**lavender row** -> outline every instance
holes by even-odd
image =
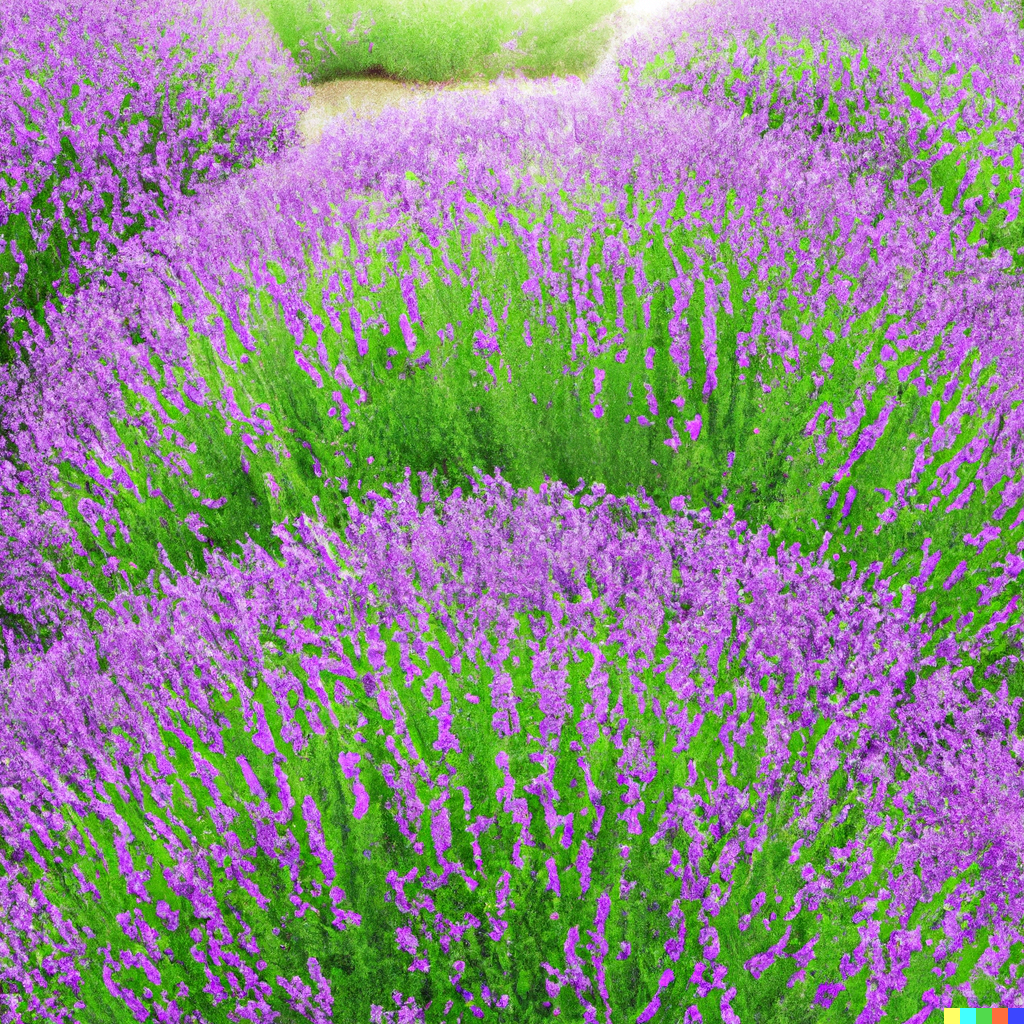
[[[825,531],[857,539],[843,565],[881,559],[954,610],[983,590],[977,629],[998,628],[1013,608],[1021,520],[1016,415],[1019,303],[1005,254],[983,255],[960,211],[946,213],[936,192],[890,194],[881,182],[851,177],[842,152],[784,130],[762,137],[729,114],[707,115],[670,101],[634,97],[616,120],[617,92],[581,99],[576,123],[611,122],[584,159],[603,174],[574,198],[559,177],[552,138],[549,177],[528,187],[501,180],[504,154],[493,149],[469,167],[463,138],[417,165],[415,145],[407,147],[416,182],[388,179],[389,153],[358,172],[359,128],[338,130],[338,174],[316,155],[283,162],[122,251],[120,274],[51,315],[35,333],[32,370],[39,382],[33,429],[16,436],[28,494],[8,498],[10,569],[26,574],[6,592],[39,600],[39,573],[21,553],[68,543],[106,576],[130,570],[138,583],[155,562],[155,540],[177,522],[175,561],[258,534],[272,547],[271,522],[318,508],[338,526],[345,492],[438,464],[455,480],[474,466],[502,471],[519,486],[552,477],[599,479],[617,491],[640,482],[663,503],[679,492],[713,508],[732,503],[755,522],[781,522],[786,540],[811,543]],[[437,106],[422,132],[462,122],[469,137],[495,129],[512,101],[501,95],[489,104]],[[552,107],[522,103],[521,145],[540,149],[541,128]],[[377,203],[351,195],[339,203],[345,182],[377,190]],[[40,519],[32,492],[51,499],[50,519]],[[28,380],[19,367],[9,372],[9,394]]]
[[[1024,33],[1018,11],[1011,4],[957,5],[879,3],[862,9],[827,3],[808,10],[805,5],[785,0],[768,13],[735,0],[702,6],[668,19],[652,40],[636,44],[623,60],[623,73],[631,87],[660,95],[691,94],[714,108],[736,109],[760,131],[782,127],[841,142],[858,171],[889,182],[898,181],[917,194],[928,188],[941,192],[944,209],[973,215],[976,236],[1015,254],[1022,237],[1017,219],[1021,192],[1021,60],[1024,55]]]

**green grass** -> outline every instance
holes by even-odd
[[[611,40],[611,27],[606,18],[621,6],[621,0],[539,0],[531,5],[514,0],[373,0],[246,0],[248,5],[264,13],[303,71],[309,73],[316,84],[340,78],[376,75],[409,81],[432,82],[488,78],[520,72],[531,78],[587,74]],[[515,50],[503,48],[514,40]]]

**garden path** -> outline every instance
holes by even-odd
[[[328,124],[338,117],[371,117],[388,107],[398,106],[423,99],[436,93],[460,89],[491,89],[491,82],[464,82],[451,85],[401,82],[377,78],[353,78],[333,81],[315,87],[312,102],[300,120],[300,131],[306,146],[317,142]],[[653,23],[669,9],[679,6],[680,0],[629,0],[622,8],[610,17],[613,28],[610,48]],[[527,79],[520,82],[519,87],[526,91],[542,91],[552,79],[533,81]]]

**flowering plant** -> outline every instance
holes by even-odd
[[[90,264],[88,281],[21,318],[24,358],[0,365],[0,634],[4,647],[0,736],[0,980],[12,1011],[60,1020],[332,1020],[660,1020],[924,1020],[939,1006],[1020,1001],[1020,584],[1024,538],[1020,397],[1021,297],[1017,259],[1022,31],[1006,8],[810,10],[794,1],[760,14],[735,3],[681,13],[653,43],[638,40],[589,84],[432,99],[410,115],[337,125],[318,145],[209,186]]]
[[[125,0],[57,0],[11,0],[0,14],[0,60],[5,84],[0,110],[0,294],[5,309],[4,344],[10,348],[18,317],[26,310],[41,310],[47,298],[77,286],[125,240],[162,219],[204,183],[215,182],[234,169],[254,166],[297,138],[297,71],[264,20],[242,14],[234,0],[212,4],[181,0],[160,0],[142,5]]]

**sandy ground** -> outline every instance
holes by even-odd
[[[448,86],[397,82],[384,79],[356,78],[333,81],[315,88],[312,103],[300,120],[300,131],[306,144],[313,144],[319,140],[326,126],[338,117],[370,117],[384,109],[416,101],[441,91],[457,89],[489,89],[491,84],[471,82]],[[679,5],[679,0],[632,0],[613,16],[613,45],[648,25],[668,9]],[[542,82],[523,81],[519,87],[529,90],[543,89]]]

